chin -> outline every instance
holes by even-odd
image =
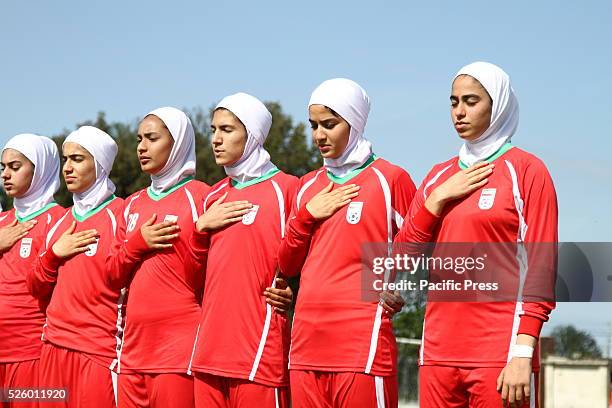
[[[325,158],[326,159],[334,159],[338,157],[340,155],[334,155],[336,154],[332,151],[324,153],[321,153],[321,157]]]
[[[145,173],[152,175],[156,174],[162,168],[156,168],[152,166],[147,164],[148,165],[141,165],[141,170]]]
[[[468,133],[464,133],[462,134],[458,133],[458,135],[461,139],[466,141],[470,141],[475,139],[476,138],[472,135]]]

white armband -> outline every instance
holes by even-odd
[[[511,351],[511,357],[527,358],[531,358],[533,357],[534,349],[533,347],[526,345],[518,345],[516,344],[512,346]]]

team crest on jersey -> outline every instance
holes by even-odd
[[[358,202],[353,201],[349,205],[347,210],[346,219],[348,223],[353,225],[358,223],[360,220],[363,206],[363,202]]]
[[[478,207],[483,210],[487,210],[491,208],[492,208],[495,199],[496,193],[496,188],[485,188],[487,189],[483,189],[478,203]]]
[[[97,252],[99,239],[96,239],[96,242],[89,245],[88,244],[87,250],[85,253],[86,256],[90,257],[94,256]]]
[[[178,216],[170,214],[169,214],[165,216],[164,221],[165,222],[176,222],[178,220]]]
[[[244,214],[242,218],[242,223],[245,225],[252,225],[255,220],[259,207],[258,205],[253,205],[253,206],[248,213]]]
[[[139,213],[133,213],[135,214],[130,214],[128,215],[127,232],[130,232],[134,230],[136,226],[137,221],[139,217]]]
[[[31,252],[32,242],[32,238],[24,238],[21,240],[20,251],[20,256],[23,258],[27,258],[30,256]]]

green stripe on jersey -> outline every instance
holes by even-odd
[[[45,212],[51,208],[58,205],[56,202],[51,202],[39,210],[35,212],[24,217],[19,217],[15,211],[15,218],[19,221],[17,222],[22,223],[30,220]]]
[[[239,182],[235,180],[231,179],[231,183],[234,188],[238,189],[242,189],[255,184],[262,182],[271,178],[275,175],[281,171],[277,168],[274,168],[267,173],[259,177],[246,182]]]
[[[113,201],[113,200],[117,198],[114,194],[111,194],[110,196],[99,205],[95,208],[89,211],[85,214],[81,216],[76,213],[73,205],[72,214],[75,219],[80,222],[82,222],[94,215],[100,211]]]
[[[154,193],[149,185],[148,189],[147,187],[147,192],[150,198],[154,200],[154,201],[158,201],[162,199],[178,189],[190,181],[194,179],[193,175],[183,179],[173,186],[166,190],[158,194]]]
[[[515,147],[510,143],[512,142],[507,142],[498,149],[495,153],[484,160],[485,162],[490,163],[496,160],[497,159],[513,147]],[[459,167],[462,169],[466,169],[470,166],[468,166],[460,160],[458,160]]]
[[[327,171],[327,177],[332,181],[337,184],[343,184],[355,177],[372,164],[372,163],[379,158],[373,153],[368,160],[364,164],[357,168],[353,170],[343,177],[338,177],[334,175],[329,171]]]

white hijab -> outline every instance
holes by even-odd
[[[18,151],[28,158],[34,165],[34,172],[31,184],[25,195],[19,198],[15,198],[13,203],[18,217],[23,218],[40,210],[55,200],[53,196],[60,186],[59,174],[60,162],[58,150],[54,142],[49,138],[32,134],[20,134],[10,139],[6,144],[3,150],[8,149],[13,149]]]
[[[93,126],[83,126],[72,132],[65,140],[63,145],[69,142],[75,143],[81,146],[89,152],[93,157],[95,161],[96,179],[92,186],[83,193],[77,193],[73,194],[74,211],[80,216],[83,216],[100,205],[111,195],[115,192],[116,187],[109,177],[118,151],[118,147],[113,138],[105,132]]]
[[[195,135],[193,127],[190,120],[185,113],[178,109],[171,107],[162,107],[149,112],[146,116],[153,115],[161,119],[169,131],[174,141],[173,147],[166,163],[162,169],[156,174],[151,176],[151,190],[156,194],[160,194],[176,184],[186,177],[190,176],[195,174],[196,166],[195,141]]]
[[[460,75],[469,75],[478,81],[488,93],[492,100],[492,110],[490,127],[479,137],[472,141],[465,141],[460,150],[459,158],[465,165],[470,166],[495,154],[505,143],[509,142],[517,129],[519,118],[519,109],[518,102],[511,84],[509,76],[499,67],[493,64],[485,62],[475,62],[462,68],[455,76],[454,80]]]
[[[309,101],[309,105],[324,105],[339,114],[350,126],[349,140],[344,152],[336,159],[324,159],[324,165],[331,173],[338,177],[342,177],[365,163],[372,154],[372,144],[362,136],[365,128],[370,108],[370,100],[364,89],[352,80],[342,78],[338,78],[325,81],[314,90]]]
[[[244,93],[236,93],[222,99],[217,105],[215,109],[223,108],[233,113],[242,123],[246,127],[247,139],[243,153],[240,159],[234,164],[230,166],[224,166],[226,174],[234,180],[238,182],[246,182],[262,176],[277,167],[271,162],[269,153],[264,149],[263,145],[268,135],[272,122],[272,115],[261,101],[251,95]]]

